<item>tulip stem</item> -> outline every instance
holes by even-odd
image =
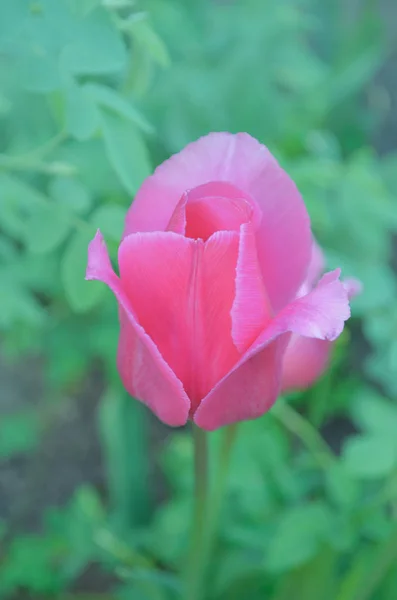
[[[280,398],[276,403],[272,409],[273,416],[288,430],[299,438],[317,460],[319,465],[326,470],[334,464],[335,457],[330,447],[313,425],[289,405]]]
[[[194,447],[194,477],[195,483],[193,503],[194,503],[191,539],[191,547],[189,559],[187,567],[187,587],[186,600],[201,600],[203,592],[204,567],[206,558],[207,531],[206,530],[209,500],[208,453],[207,440],[207,436],[206,432],[193,424],[192,428]]]
[[[186,600],[202,600],[205,591],[204,586],[207,576],[207,571],[218,530],[218,523],[227,480],[231,453],[237,432],[237,425],[232,425],[223,429],[215,479],[211,491],[209,485],[208,464],[207,433],[193,425],[195,478],[194,519],[192,530],[191,551],[187,572],[187,591]]]
[[[222,433],[222,437],[218,460],[217,470],[211,497],[211,502],[208,529],[208,545],[207,560],[210,556],[212,551],[212,547],[215,542],[217,532],[219,517],[221,510],[226,486],[231,454],[235,441],[238,428],[238,424],[233,424],[223,429]]]

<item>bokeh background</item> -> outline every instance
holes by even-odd
[[[0,598],[130,599],[134,600],[179,598],[176,574],[185,552],[191,497],[191,443],[188,431],[169,431],[123,392],[114,366],[118,328],[116,302],[103,284],[84,281],[88,241],[100,226],[115,258],[126,210],[140,184],[156,165],[191,141],[212,130],[247,131],[269,147],[299,186],[311,215],[314,232],[326,252],[329,267],[342,266],[344,275],[361,278],[365,291],[353,304],[353,317],[336,346],[330,370],[313,389],[281,400],[264,419],[242,425],[233,457],[228,490],[219,525],[219,540],[212,563],[209,598],[259,600],[395,600],[397,596],[397,123],[397,4],[392,0],[44,0],[0,0]]]

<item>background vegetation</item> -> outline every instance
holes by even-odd
[[[208,599],[287,600],[396,600],[397,580],[397,286],[394,238],[397,227],[397,158],[388,129],[393,100],[387,75],[393,60],[393,5],[385,17],[376,2],[347,3],[342,0],[238,0],[234,1],[186,0],[2,0],[0,6],[0,330],[1,334],[0,443],[1,528],[0,597],[8,598],[172,599],[180,597],[177,574],[185,553],[190,505],[192,448],[189,432],[165,430],[123,392],[115,368],[118,311],[111,295],[102,284],[84,282],[87,243],[100,226],[115,257],[127,207],[143,179],[166,157],[209,130],[247,131],[267,145],[297,182],[311,214],[314,231],[326,251],[330,267],[338,265],[364,282],[365,293],[354,302],[354,318],[337,346],[331,369],[312,390],[280,401],[265,418],[240,426],[208,587]],[[215,453],[220,435],[213,435]]]

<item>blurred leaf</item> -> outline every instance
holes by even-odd
[[[357,482],[347,469],[344,463],[340,462],[336,462],[328,468],[326,472],[326,482],[327,490],[331,499],[338,505],[342,506],[353,507],[359,498],[360,489]]]
[[[105,513],[95,489],[88,486],[82,486],[76,490],[71,500],[65,508],[52,510],[46,514],[46,527],[64,541],[65,550],[60,570],[64,579],[68,581],[72,581],[83,572],[89,563],[97,559],[98,551],[95,542],[95,534],[103,525],[105,521]]]
[[[56,57],[52,56],[46,49],[40,47],[29,55],[22,61],[21,60],[19,75],[25,89],[37,93],[46,93],[54,91],[60,88],[61,84]]]
[[[94,138],[84,142],[71,141],[64,145],[59,151],[59,158],[66,160],[75,166],[79,174],[79,178],[87,187],[92,195],[101,198],[112,196],[122,196],[124,192],[123,188],[112,168],[103,149],[103,143],[101,139]]]
[[[320,541],[324,538],[329,526],[329,512],[325,505],[318,503],[314,503],[289,509],[281,513],[274,535],[270,541],[265,562],[265,568],[271,572],[282,572],[305,563],[316,554]]]
[[[145,19],[132,19],[128,21],[123,22],[123,29],[128,30],[131,34],[135,43],[140,45],[151,57],[156,62],[163,67],[168,67],[170,63],[170,57],[166,46],[160,37],[154,30],[151,24]]]
[[[69,243],[62,257],[61,266],[61,277],[66,296],[72,308],[78,312],[85,312],[91,309],[101,301],[105,292],[106,286],[100,282],[94,281],[85,281],[85,274],[87,263],[87,257],[88,245],[96,231],[88,229],[87,231],[79,231],[74,234]]]
[[[147,133],[153,133],[153,128],[146,120],[140,112],[129,102],[114,90],[111,88],[103,85],[92,83],[84,85],[84,89],[89,96],[99,105],[106,108],[110,111],[114,112],[122,118],[126,119]]]
[[[76,29],[73,40],[64,47],[61,54],[61,64],[66,71],[77,75],[94,74],[106,74],[121,70],[126,63],[126,50],[122,37],[107,12],[104,8],[97,8],[87,14]]]
[[[0,207],[1,226],[6,232],[22,241],[24,239],[26,228],[26,218],[39,206],[41,206],[47,202],[47,198],[38,190],[15,177],[0,173],[1,202]]]
[[[136,569],[132,570],[123,568],[117,571],[118,575],[123,579],[127,581],[136,582],[135,587],[141,590],[142,593],[147,593],[150,600],[173,600],[177,598],[182,598],[182,586],[180,580],[177,576],[153,569]]]
[[[2,415],[0,422],[0,459],[8,458],[16,454],[31,452],[37,447],[39,440],[39,433],[40,431],[39,422],[36,414],[29,412],[10,415]]]
[[[91,208],[92,202],[92,198],[86,186],[84,186],[82,182],[76,179],[68,177],[56,177],[51,180],[49,188],[49,192],[52,198],[56,201],[63,207],[67,208],[78,214],[84,214]]]
[[[87,15],[101,4],[101,0],[66,0],[68,5],[69,5],[71,10],[75,15],[84,17]]]
[[[160,563],[171,567],[174,572],[185,558],[188,547],[188,529],[185,525],[190,522],[192,512],[191,495],[176,496],[167,504],[159,507],[156,511],[150,528],[147,532],[147,544],[153,556],[160,561]]]
[[[65,119],[66,131],[78,140],[85,140],[90,138],[95,132],[99,124],[99,115],[96,106],[87,90],[71,80],[70,80],[65,92]]]
[[[396,436],[397,426],[397,405],[387,400],[374,391],[364,389],[357,397],[352,405],[352,412],[355,422],[366,431],[375,434],[390,436],[393,440]]]
[[[24,323],[37,326],[43,322],[45,317],[45,312],[31,292],[27,290],[18,282],[9,277],[10,275],[5,276],[0,272],[0,276],[2,284],[0,287],[0,328],[9,329],[17,324]]]
[[[106,205],[106,204],[99,207],[91,216],[90,220],[95,227],[100,229],[104,236],[112,239],[117,242],[119,242],[122,236],[124,226],[126,211],[119,205]]]
[[[132,526],[138,526],[146,523],[151,513],[151,500],[148,485],[149,466],[148,447],[148,438],[146,422],[147,413],[145,408],[138,402],[119,389],[109,388],[102,398],[98,414],[99,422],[99,429],[104,452],[107,476],[113,513],[117,528],[124,531]]]
[[[67,237],[71,229],[71,223],[67,216],[59,207],[48,203],[48,205],[42,206],[35,208],[29,219],[27,220],[24,238],[28,248],[31,252],[42,253],[46,253],[51,251],[58,247]]]
[[[359,435],[348,438],[344,445],[343,452],[343,457],[347,469],[350,473],[358,478],[365,479],[374,479],[383,477],[392,472],[397,465],[397,441],[381,434],[375,434],[371,435]]]
[[[63,587],[62,577],[58,569],[53,567],[54,557],[62,552],[62,541],[49,535],[22,535],[14,538],[0,567],[0,591],[9,594],[24,588],[36,594],[52,594],[59,593]]]
[[[358,590],[361,586],[368,572],[370,572],[372,565],[372,552],[365,545],[354,558],[352,563],[348,568],[347,572],[341,577],[339,590],[336,596],[335,600],[356,600]]]
[[[355,596],[355,600],[371,600],[382,582],[389,572],[395,569],[395,560],[397,549],[397,531],[395,523],[388,537],[378,545],[371,558],[371,566],[361,581],[358,591]]]
[[[151,170],[147,150],[141,135],[133,124],[107,111],[103,111],[101,120],[106,150],[109,159],[122,184],[130,194],[134,194],[137,190],[144,179],[149,175]]]

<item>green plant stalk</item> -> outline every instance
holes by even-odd
[[[354,598],[354,600],[369,600],[374,597],[374,595],[378,588],[383,582],[390,571],[395,566],[397,555],[397,529],[395,529],[391,536],[382,543],[380,544],[377,552],[372,560],[372,565],[371,570],[359,591]]]
[[[218,530],[219,517],[222,506],[229,468],[231,453],[236,437],[238,424],[224,428],[219,454],[215,480],[211,490],[209,485],[208,464],[208,454],[206,434],[195,426],[193,431],[195,454],[195,502],[194,519],[190,560],[187,572],[187,600],[201,600],[205,591],[204,586],[210,561]]]
[[[316,459],[318,463],[322,468],[327,469],[334,463],[335,458],[331,449],[312,424],[289,405],[279,398],[274,406],[271,414],[288,430],[299,438],[310,451]]]
[[[206,555],[208,559],[211,555],[218,531],[219,518],[226,487],[232,450],[235,442],[238,429],[238,424],[234,424],[224,428],[222,440],[218,458],[218,462],[216,476],[211,494],[211,500],[208,527],[208,551]]]
[[[193,504],[194,503],[192,528],[191,531],[191,544],[186,571],[186,600],[201,600],[203,593],[205,556],[207,515],[209,502],[208,451],[207,436],[206,432],[193,424],[192,431],[194,446],[194,479],[195,483]]]

